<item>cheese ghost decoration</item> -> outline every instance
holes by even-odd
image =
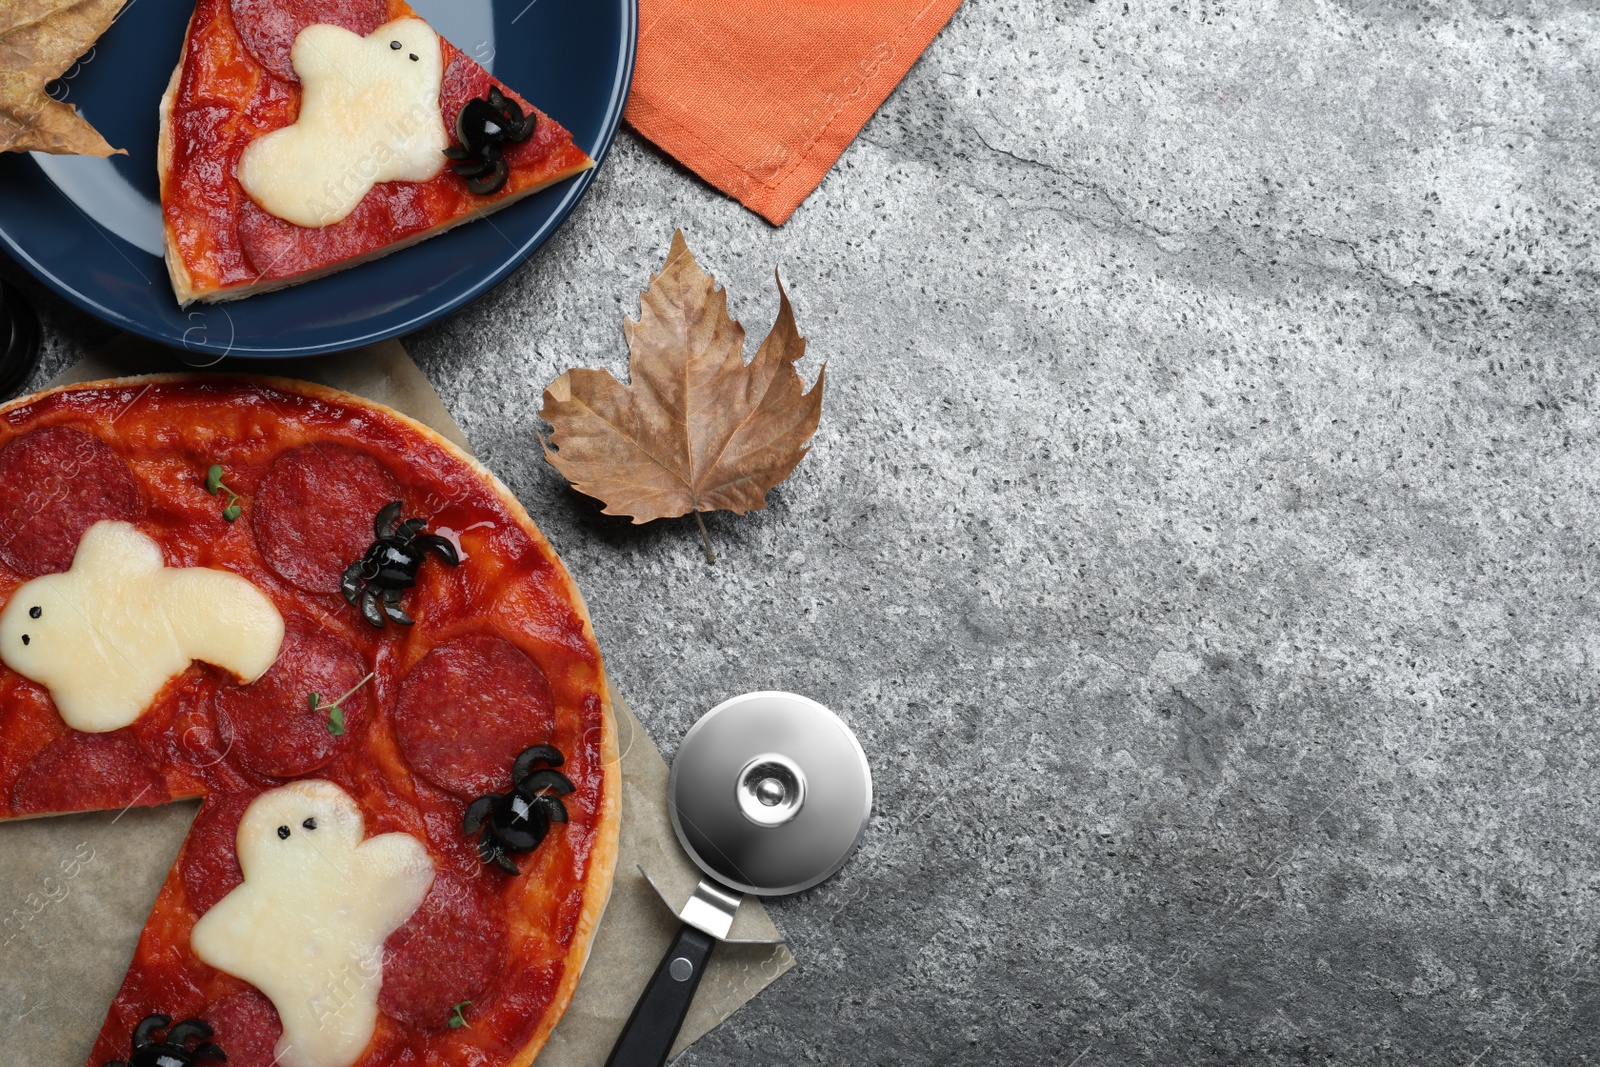
[[[427,181],[439,174],[447,163],[442,151],[449,146],[439,99],[443,71],[442,50],[438,35],[421,19],[407,17],[391,21],[364,38],[335,25],[315,24],[299,32],[290,55],[303,89],[296,123],[262,135],[245,147],[235,174],[250,197],[267,212],[302,227],[325,227],[348,217],[375,183],[387,181]]]
[[[405,833],[388,833],[364,840],[364,819],[353,801],[339,786],[324,780],[301,780],[261,794],[246,809],[236,838],[244,881],[201,917],[191,932],[191,947],[202,961],[253,985],[272,1001],[284,1025],[274,1061],[280,1067],[348,1067],[361,1057],[375,1030],[384,940],[418,909],[435,876],[425,846]]]
[[[196,660],[222,667],[247,684],[264,674],[276,660],[284,635],[284,621],[273,603],[247,579],[225,571],[203,568],[167,568],[157,543],[127,522],[101,521],[83,534],[69,571],[30,580],[15,590],[0,616],[0,662],[47,689],[67,726],[82,732],[109,732],[132,724],[150,706],[164,685]]]

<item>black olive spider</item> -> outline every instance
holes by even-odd
[[[134,1028],[132,1034],[132,1052],[128,1061],[116,1060],[107,1062],[103,1067],[196,1067],[203,1060],[226,1061],[227,1057],[218,1045],[206,1039],[213,1035],[212,1027],[199,1018],[189,1018],[174,1024],[168,1015],[152,1014],[143,1018]],[[156,1031],[166,1030],[164,1040],[155,1040]]]
[[[427,521],[418,517],[400,521],[402,503],[394,500],[377,513],[374,528],[375,540],[361,559],[350,564],[343,573],[341,591],[348,604],[360,609],[364,618],[374,627],[383,628],[386,618],[402,625],[412,625],[413,621],[399,605],[405,590],[415,586],[425,550],[431,550],[452,567],[460,563],[456,547],[443,537],[421,532]]]
[[[568,815],[565,805],[559,798],[574,791],[573,783],[563,774],[551,768],[562,766],[564,759],[558,750],[548,745],[537,745],[524,750],[516,759],[512,772],[513,787],[510,792],[479,797],[466,810],[462,826],[468,835],[481,832],[478,847],[481,859],[514,876],[521,872],[509,854],[529,852],[538,847],[547,834],[551,822],[567,823]]]
[[[486,98],[469,100],[457,115],[456,132],[461,144],[448,147],[443,153],[452,161],[451,171],[466,180],[469,191],[477,195],[490,195],[504,187],[509,171],[503,157],[503,145],[526,141],[536,129],[538,114],[526,112],[516,101],[508,98],[496,86],[490,85]]]

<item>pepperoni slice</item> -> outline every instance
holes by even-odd
[[[344,752],[371,708],[371,686],[363,686],[352,693],[367,674],[365,658],[343,641],[306,623],[297,623],[287,629],[279,657],[267,672],[250,685],[222,687],[216,695],[215,705],[222,744],[231,759],[249,772],[278,777],[296,776],[321,768]],[[323,704],[330,704],[349,693],[341,703],[343,734],[332,733],[329,711],[310,711],[308,697],[316,693]]]
[[[225,1051],[228,1067],[273,1067],[276,1061],[276,1044],[282,1033],[281,1019],[270,1000],[256,990],[244,990],[221,1000],[201,1014],[201,1018],[211,1026],[214,1032],[211,1040]]]
[[[65,811],[95,811],[126,806],[153,807],[171,800],[166,783],[132,735],[123,730],[107,734],[69,733],[50,742],[22,771],[11,791],[12,812],[17,815],[37,815]]]
[[[237,829],[245,811],[255,794],[246,792],[207,798],[188,835],[179,864],[180,875],[191,906],[197,914],[203,914],[244,880],[237,853]]]
[[[455,52],[450,58],[442,78],[440,96],[441,113],[451,139],[456,138],[456,120],[462,108],[472,99],[486,97],[490,86],[501,86],[481,65],[464,52]]]
[[[511,768],[516,756],[528,746],[548,742],[553,722],[553,697],[544,673],[532,659],[504,639],[490,636],[474,636],[453,640],[429,651],[404,680],[394,716],[400,747],[413,768],[431,783],[468,798],[508,789]]]
[[[385,943],[383,979],[379,995],[379,1008],[391,1017],[418,1027],[444,1027],[449,1023],[455,1003],[478,998],[501,969],[507,956],[506,926],[495,902],[486,892],[453,873],[440,870],[419,909]]]
[[[398,486],[374,456],[354,448],[333,444],[304,446],[288,451],[276,459],[256,490],[253,526],[258,546],[269,566],[288,581],[309,592],[338,592],[344,568],[363,556],[374,540],[374,520],[384,505],[400,497]]]
[[[171,787],[187,793],[221,794],[249,787],[250,781],[239,768],[229,762],[215,722],[214,706],[216,689],[227,683],[222,669],[204,668],[198,671],[199,685],[170,685],[158,699],[129,729],[145,750],[154,765],[167,771]]]
[[[348,260],[372,251],[375,233],[396,242],[426,230],[433,223],[423,188],[416,182],[385,182],[374,185],[349,216],[321,228],[302,227],[271,215],[247,199],[240,203],[237,231],[244,251],[259,278],[288,277]]]
[[[27,578],[69,569],[82,534],[94,523],[108,519],[133,520],[141,511],[138,488],[130,468],[109,446],[84,431],[66,427],[50,427],[23,434],[0,448],[0,561]]]
[[[250,54],[273,74],[292,82],[298,82],[291,59],[291,50],[298,33],[314,23],[336,25],[362,36],[368,35],[385,22],[388,8],[386,0],[231,0],[231,12],[235,29]]]
[[[456,51],[449,60],[441,84],[440,98],[441,112],[448,135],[453,141],[456,137],[456,122],[462,108],[472,99],[486,97],[491,85],[522,106],[525,112],[538,111],[528,101],[496,79],[468,54]],[[570,142],[570,135],[556,122],[541,112],[533,134],[527,141],[504,145],[506,162],[513,167],[526,166],[549,155],[554,148]]]

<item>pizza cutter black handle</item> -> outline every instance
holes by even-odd
[[[662,1067],[681,1027],[715,943],[713,937],[685,924],[667,951],[634,1009],[607,1062],[605,1067]]]

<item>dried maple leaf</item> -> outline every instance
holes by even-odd
[[[45,86],[68,69],[105,32],[127,0],[0,0],[0,151],[40,151],[57,154],[80,154],[105,157],[125,150],[113,149],[73,106],[50,98]]]
[[[546,388],[541,416],[552,425],[555,450],[545,445],[546,458],[581,492],[603,501],[605,513],[630,516],[635,523],[695,513],[709,561],[715,561],[700,513],[725,509],[740,514],[766,506],[766,493],[787,478],[808,450],[807,444],[819,423],[826,366],[808,392],[794,366],[806,349],[780,281],[780,306],[776,322],[749,364],[744,363],[744,328],[728,316],[726,291],[698,266],[680,231],[674,235],[666,263],[642,296],[639,320],[623,320],[630,351],[630,384],[624,385],[605,370],[573,369],[560,376]]]

